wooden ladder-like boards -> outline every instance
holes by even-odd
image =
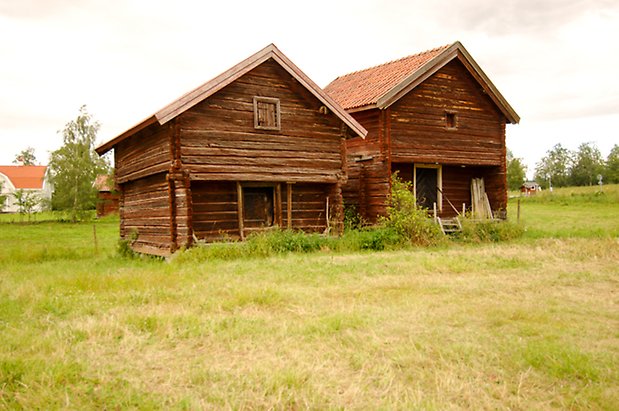
[[[440,217],[437,217],[437,221],[444,235],[452,235],[462,231],[462,226],[460,221],[458,217],[441,219]]]

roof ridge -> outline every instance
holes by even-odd
[[[449,44],[437,47],[403,57],[369,67],[362,69],[350,72],[343,75],[339,76],[332,81],[333,82],[339,79],[347,77],[351,75],[354,75],[381,67],[389,65],[401,61],[431,53],[451,47],[454,43]]]

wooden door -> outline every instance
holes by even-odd
[[[439,184],[438,172],[438,168],[428,168],[416,167],[415,172],[415,192],[417,204],[428,209],[432,210],[434,203],[439,203],[438,198],[438,192],[437,188]]]

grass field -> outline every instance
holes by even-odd
[[[619,255],[617,186],[603,196],[556,190],[552,197],[521,200],[521,222],[526,225],[525,237],[508,243],[476,244],[451,243],[440,247],[385,252],[288,254],[274,257],[203,261],[189,257],[169,261],[120,258],[115,251],[118,221],[114,218],[76,225],[54,222],[0,225],[0,408],[53,409],[196,409],[211,408],[480,409],[616,409],[619,399]],[[591,209],[600,217],[592,221]],[[509,215],[515,216],[512,200]],[[94,245],[93,224],[98,237]]]
[[[545,191],[534,196],[521,198],[521,221],[527,229],[526,237],[533,238],[553,237],[558,238],[619,236],[619,185],[607,185],[600,194],[598,187],[571,187],[555,189],[552,193]],[[512,219],[516,219],[517,211],[517,199],[513,198],[509,205],[509,214]]]

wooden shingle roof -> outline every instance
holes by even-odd
[[[272,43],[263,49],[211,80],[186,94],[135,126],[116,137],[96,148],[96,152],[101,155],[113,148],[118,143],[152,124],[156,123],[163,125],[225,87],[266,61],[272,59],[281,66],[330,110],[334,113],[358,136],[365,137],[368,132],[330,96],[308,77]]]
[[[349,112],[360,111],[373,108],[385,109],[454,59],[458,58],[502,112],[510,123],[518,123],[520,118],[464,47],[459,41],[449,45],[440,47],[380,65],[351,73],[338,77],[325,87],[325,91]]]

